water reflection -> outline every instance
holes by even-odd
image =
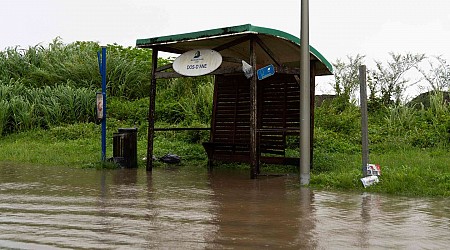
[[[314,223],[311,219],[311,203],[314,195],[307,189],[302,189],[300,193],[287,191],[287,183],[290,179],[275,177],[262,177],[256,180],[248,179],[244,173],[233,174],[220,172],[211,174],[210,179],[210,185],[214,193],[214,200],[217,205],[216,209],[218,230],[212,249],[218,246],[227,247],[239,246],[244,248],[255,247],[282,248],[291,247],[297,249],[301,246],[307,248],[314,248],[313,234],[311,232],[314,227]]]
[[[109,249],[113,248],[136,249],[162,248],[177,249],[281,248],[286,249],[357,249],[398,248],[415,249],[419,248],[444,249],[450,242],[449,228],[450,224],[450,199],[413,199],[401,197],[392,197],[366,193],[342,193],[319,191],[295,187],[298,177],[265,177],[255,180],[248,179],[247,172],[229,171],[215,171],[209,174],[206,170],[194,168],[155,169],[153,173],[146,173],[144,169],[135,170],[122,169],[105,171],[27,166],[12,166],[0,163],[0,248],[37,249]]]
[[[308,188],[302,187],[299,191],[299,202],[300,204],[298,214],[299,236],[297,241],[297,245],[303,249],[316,249],[318,239],[315,233],[316,226],[315,203],[315,196],[313,191]]]
[[[364,248],[368,248],[369,246],[370,232],[368,228],[368,224],[369,226],[371,222],[371,211],[373,206],[372,201],[372,196],[364,194],[362,197],[361,212],[360,214],[361,218],[360,229],[358,233],[358,240],[359,238],[358,245]]]

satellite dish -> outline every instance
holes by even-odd
[[[185,76],[199,76],[208,74],[214,71],[220,66],[222,62],[222,58],[221,54],[216,51],[209,49],[198,49],[189,51],[182,54],[176,58],[173,64],[173,69],[178,73]]]

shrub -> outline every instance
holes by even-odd
[[[354,105],[350,103],[343,105],[339,99],[336,99],[331,102],[325,104],[315,110],[315,125],[324,129],[332,131],[339,133],[348,134],[346,135],[352,134],[359,133],[360,129],[360,115],[359,108]]]
[[[107,99],[108,110],[107,108],[107,116],[113,118],[120,120],[124,120],[132,124],[140,125],[148,122],[148,114],[149,98],[143,98],[132,101],[121,98],[111,97]]]

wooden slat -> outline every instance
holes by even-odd
[[[300,103],[300,95],[299,86],[292,75],[287,76],[285,75],[277,74],[272,77],[258,82],[258,130],[259,152],[262,154],[269,154],[283,156],[281,157],[262,157],[263,161],[282,163],[287,163],[298,162],[298,159],[294,158],[290,159],[283,157],[285,153],[285,136],[290,134],[295,135],[299,135]],[[216,76],[216,83],[217,99],[215,99],[215,107],[216,113],[214,119],[214,128],[217,133],[214,138],[216,142],[230,143],[232,146],[224,147],[218,147],[214,159],[225,159],[233,162],[240,161],[249,162],[250,148],[250,85],[247,79],[241,76]]]

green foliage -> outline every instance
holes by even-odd
[[[183,161],[192,161],[201,160],[206,161],[206,154],[201,144],[197,143],[189,143],[185,141],[180,139],[177,133],[169,130],[168,132],[158,132],[155,137],[154,146],[155,151],[154,152],[154,156],[161,157],[169,153],[175,154],[180,156]]]
[[[8,120],[8,116],[10,111],[9,110],[9,102],[8,102],[5,100],[0,100],[0,136],[2,135],[5,128]]]
[[[417,112],[418,114],[417,123],[414,128],[411,140],[412,145],[424,148],[440,146],[449,146],[450,140],[450,108],[449,103],[443,100],[443,92],[438,92],[434,95],[430,96],[430,107],[426,109],[423,105],[421,110]]]
[[[177,124],[181,122],[186,119],[186,116],[178,102],[173,100],[171,101],[157,101],[156,104],[155,116],[156,120],[161,121],[167,122],[173,124]]]
[[[12,134],[1,138],[0,149],[0,158],[3,161],[41,165],[82,167],[91,163],[97,159],[100,160],[100,139],[99,134],[100,132],[99,127],[91,123],[82,123],[48,130],[34,129],[21,133]]]
[[[28,87],[33,87],[52,86],[70,81],[76,83],[80,86],[90,87],[94,78],[99,84],[98,68],[96,58],[96,51],[100,48],[96,43],[88,42],[79,42],[68,45],[64,45],[60,38],[56,38],[53,42],[49,44],[48,48],[38,45],[23,50],[18,47],[6,49],[0,56],[0,68],[5,68],[8,70],[1,72],[0,79],[4,82],[10,79],[21,80],[24,85]]]
[[[448,146],[449,141],[450,127],[449,123],[450,117],[450,113],[449,104],[443,100],[443,93],[441,92],[430,96],[429,109],[422,105],[420,110],[408,105],[395,105],[386,109],[387,113],[384,117],[382,124],[376,124],[376,126],[383,126],[379,130],[383,129],[384,137],[394,137],[398,139],[402,138],[400,141],[416,147],[424,148],[440,146]]]
[[[415,107],[417,109],[426,108],[426,109],[430,108],[432,104],[431,101],[434,97],[435,100],[436,98],[441,99],[441,94],[442,96],[442,100],[438,100],[440,101],[450,103],[450,92],[444,91],[429,91],[421,94],[417,96],[410,101],[405,105],[407,105],[411,107]]]
[[[450,86],[450,66],[445,59],[441,56],[435,56],[429,63],[430,68],[428,72],[422,69],[418,69],[424,78],[428,83],[434,92],[449,90]]]
[[[351,56],[347,56],[348,62],[347,63],[339,59],[334,63],[333,62],[335,81],[333,87],[337,96],[341,98],[346,102],[350,101],[352,96],[359,86],[359,68],[362,64],[365,56],[357,54],[354,58]]]
[[[319,150],[325,152],[329,152],[352,153],[356,153],[360,151],[360,147],[359,144],[361,140],[359,134],[347,135],[342,134],[334,132],[329,130],[325,130],[319,127],[315,129],[314,140],[314,149]]]
[[[131,48],[133,47],[124,48],[118,45],[109,45],[107,49],[107,71],[108,81],[107,83],[109,94],[113,96],[126,98],[127,99],[135,99],[147,97],[150,89],[151,71],[151,50],[145,49]]]
[[[46,136],[50,137],[54,141],[75,140],[84,139],[88,139],[92,138],[99,137],[99,130],[100,132],[99,126],[93,123],[76,123],[76,124],[61,126],[52,127],[46,132]]]
[[[339,153],[330,153],[329,151],[325,150],[316,150],[314,151],[313,162],[313,166],[312,171],[314,174],[319,173],[324,173],[329,172],[335,170],[341,166],[339,165],[343,163],[342,161],[344,160],[348,160],[345,155],[342,154],[340,158],[335,155],[339,155]]]
[[[58,37],[47,48],[39,45],[26,49],[10,48],[0,53],[0,132],[2,143],[0,149],[0,159],[31,163],[61,165],[78,165],[92,167],[106,167],[92,162],[100,158],[99,148],[100,128],[94,124],[95,93],[100,87],[97,56],[100,46],[92,42],[80,42],[64,45]],[[449,194],[448,150],[450,139],[450,108],[439,93],[430,97],[429,107],[418,103],[414,106],[404,105],[399,100],[407,82],[403,75],[423,59],[420,54],[403,56],[392,54],[392,59],[387,66],[377,63],[378,71],[369,75],[369,87],[372,91],[369,106],[369,136],[372,162],[380,163],[383,168],[382,183],[369,188],[374,191],[415,195],[427,194],[434,195]],[[314,162],[311,184],[319,187],[363,190],[360,181],[360,110],[351,97],[356,88],[356,70],[364,57],[359,55],[354,59],[349,57],[351,67],[342,61],[336,64],[339,68],[335,87],[339,97],[315,109]],[[107,65],[108,85],[108,145],[112,144],[112,134],[120,127],[138,127],[138,159],[146,157],[151,58],[151,51],[116,45],[108,45]],[[156,100],[156,127],[209,127],[211,116],[214,85],[212,76],[158,80]],[[200,143],[209,139],[209,131],[185,131],[181,132],[156,132],[154,156],[162,156],[168,153],[179,154],[184,161],[206,162],[206,155]],[[287,156],[298,157],[298,135],[287,138]],[[166,64],[169,60],[159,59],[158,66]],[[432,188],[430,183],[443,190],[439,192]],[[415,187],[414,183],[426,187],[421,190]],[[55,160],[45,156],[56,154]],[[266,169],[278,169],[268,165]],[[392,98],[398,99],[394,106]],[[429,157],[423,156],[431,151]]]
[[[0,105],[1,109],[0,114],[0,130],[3,134],[17,132],[21,132],[35,128],[47,128],[51,126],[68,123],[85,122],[89,122],[94,120],[95,96],[94,92],[86,88],[74,88],[69,85],[48,86],[40,88],[35,87],[31,88],[27,88],[20,81],[13,84],[0,85],[0,94],[1,98]]]
[[[374,160],[382,164],[382,171],[381,182],[371,188],[374,191],[399,195],[418,196],[446,196],[450,195],[450,187],[448,184],[448,179],[450,176],[448,158],[449,151],[444,149],[437,148],[430,150],[409,148],[404,150],[386,153],[382,155],[373,155]]]
[[[369,112],[369,144],[371,151],[380,152],[403,150],[410,147],[426,148],[441,147],[448,147],[450,142],[450,112],[449,103],[444,101],[442,92],[430,96],[429,109],[422,105],[420,109],[407,105],[391,105]],[[360,153],[361,135],[359,108],[349,102],[339,98],[336,99],[323,105],[315,110],[315,124],[314,147],[316,151],[332,153]]]
[[[186,124],[195,123],[209,124],[212,111],[212,104],[214,88],[212,76],[202,76],[204,77],[188,78],[180,78],[172,79],[164,84],[159,85],[158,94],[156,98],[156,120],[171,123],[180,123],[182,122]]]
[[[371,93],[371,102],[377,102],[376,99],[381,102],[384,106],[388,106],[392,104],[400,104],[402,100],[402,96],[407,87],[407,84],[413,85],[405,77],[406,73],[413,69],[418,68],[419,63],[425,59],[425,54],[414,54],[408,53],[404,55],[390,52],[391,59],[384,64],[380,61],[376,61],[376,70],[370,71],[370,80],[368,86]]]
[[[65,45],[60,38],[56,38],[48,47],[38,45],[24,49],[17,47],[0,52],[0,92],[2,111],[0,115],[0,133],[8,133],[26,130],[37,127],[45,128],[63,123],[84,122],[93,120],[93,110],[94,93],[101,87],[101,78],[99,73],[97,53],[102,48],[95,42],[77,42]],[[107,78],[108,115],[119,120],[125,120],[133,124],[141,125],[146,123],[148,115],[149,91],[150,86],[151,50],[128,47],[126,48],[115,44],[107,46]],[[212,110],[213,86],[212,76],[172,79],[158,81],[158,88],[156,114],[156,120],[173,124],[182,123],[187,125],[196,123],[209,124]],[[158,65],[164,65],[171,61],[164,59],[158,59]]]
[[[99,71],[97,53],[101,49],[97,42],[77,42],[65,45],[60,38],[56,38],[47,48],[40,45],[33,46],[26,49],[22,49],[18,47],[8,48],[4,51],[0,52],[0,81],[4,84],[12,81],[19,81],[26,87],[35,87],[54,86],[63,84],[73,86],[97,89],[101,87],[101,78]],[[151,50],[134,48],[130,47],[126,48],[118,45],[108,45],[107,50],[107,56],[108,94],[131,99],[140,98],[148,96],[149,87],[151,78],[149,74],[151,67]],[[167,60],[160,59],[161,64],[167,63]]]
[[[367,188],[363,188],[360,180],[361,176],[361,159],[359,155],[353,155],[337,153],[327,153],[323,156],[320,152],[316,154],[311,177],[311,185],[318,188],[327,189],[355,190],[367,192],[377,192],[397,195],[414,196],[441,196],[445,197],[450,195],[450,186],[448,181],[450,177],[449,166],[449,153],[448,149],[437,148],[431,149],[419,149],[410,147],[403,149],[371,154],[371,162],[380,164],[382,169],[382,174],[380,177],[380,182]]]
[[[338,133],[345,135],[351,135],[360,132],[360,115],[359,108],[353,104],[346,102],[341,99],[337,98],[330,102],[325,103],[320,107],[315,109],[315,123],[318,127]]]
[[[384,117],[385,124],[390,134],[395,135],[404,134],[409,132],[414,127],[416,120],[417,114],[415,109],[410,108],[406,106],[398,105],[394,105],[388,109],[388,114]]]
[[[180,133],[180,139],[188,143],[201,143],[207,141],[209,141],[210,131],[206,130],[198,130],[194,131],[184,131]],[[195,122],[190,124],[189,125],[189,126],[197,128],[205,128],[209,126],[199,122]]]
[[[119,120],[125,120],[132,124],[142,125],[148,122],[148,116],[149,98],[143,98],[132,101],[124,99],[125,98],[109,97],[107,103],[108,108],[107,112],[107,116]]]

